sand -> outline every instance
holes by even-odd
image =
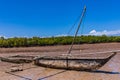
[[[90,72],[80,71],[66,70],[62,70],[46,68],[38,66],[36,66],[32,63],[28,64],[23,64],[23,66],[22,66],[24,70],[23,71],[15,72],[9,72],[13,65],[14,67],[16,64],[9,63],[0,61],[0,80],[120,80],[120,53],[119,53],[115,56],[108,62],[102,67],[98,70]],[[32,56],[41,55],[55,55],[68,53],[67,52],[69,48],[69,45],[64,45],[66,46],[54,46],[38,47],[20,48],[0,48],[0,57],[4,57],[11,56],[19,54],[20,55],[34,55]],[[101,52],[115,50],[120,50],[120,43],[103,43],[99,44],[89,44],[79,45],[75,45],[73,49],[72,54],[77,54],[81,52],[81,54],[87,53],[88,54],[90,53]],[[106,56],[106,54],[98,54],[102,56]],[[94,55],[98,56],[99,55],[97,54]],[[91,54],[90,56],[92,56]],[[7,72],[9,73],[6,73]]]

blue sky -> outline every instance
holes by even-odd
[[[71,27],[74,23],[78,17],[80,15],[84,5],[88,6],[87,7],[87,12],[80,30],[84,34],[100,34],[104,33],[109,34],[120,34],[120,4],[119,6],[120,0],[0,0],[0,36],[13,37],[30,37],[34,36],[43,37],[51,36],[62,35],[67,34]],[[75,27],[71,32],[69,35],[73,35],[74,32],[77,26],[75,26]]]

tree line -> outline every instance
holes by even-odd
[[[1,49],[3,47],[9,48],[10,47],[25,47],[40,46],[46,46],[50,45],[48,46],[55,45],[67,45],[71,44],[73,40],[73,36],[63,36],[61,37],[51,37],[47,38],[33,37],[31,38],[21,37],[7,38],[7,39],[3,37],[0,37],[0,45]],[[120,42],[120,36],[109,36],[103,35],[101,36],[77,36],[75,40],[74,44],[82,44],[86,43],[90,44],[97,43],[101,43],[116,42]]]

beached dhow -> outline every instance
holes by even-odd
[[[34,62],[36,66],[37,65],[45,67],[53,68],[62,69],[77,70],[95,70],[101,67],[106,63],[114,56],[116,55],[116,52],[112,52],[112,54],[105,58],[81,58],[79,54],[77,55],[71,54],[72,49],[74,44],[75,39],[77,35],[82,22],[84,16],[86,11],[86,5],[83,10],[79,24],[77,30],[76,30],[74,38],[70,48],[67,54],[63,55],[55,56],[42,56],[34,58]]]

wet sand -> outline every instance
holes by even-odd
[[[120,53],[119,53],[115,56],[108,62],[102,67],[98,70],[90,72],[80,71],[75,71],[71,70],[71,71],[66,70],[62,70],[46,68],[33,65],[33,63],[29,64],[24,64],[23,67],[24,70],[22,71],[9,73],[5,73],[5,71],[9,71],[11,67],[11,66],[15,65],[15,64],[3,62],[0,62],[0,80],[120,80]],[[21,48],[9,48],[5,49],[5,48],[0,49],[0,57],[3,56],[7,56],[19,54],[22,55],[46,55],[44,54],[48,55],[65,54],[68,50],[69,49],[69,45],[65,45],[67,46],[53,46],[39,47]],[[72,53],[73,55],[76,51],[78,55],[78,53],[81,52],[81,54],[85,53],[98,52],[108,51],[115,50],[120,50],[120,43],[103,43],[101,44],[88,44],[80,45],[75,45]],[[101,54],[102,56],[106,56],[106,54]],[[80,47],[81,49],[81,50],[79,49]],[[97,53],[96,56],[98,55]]]

